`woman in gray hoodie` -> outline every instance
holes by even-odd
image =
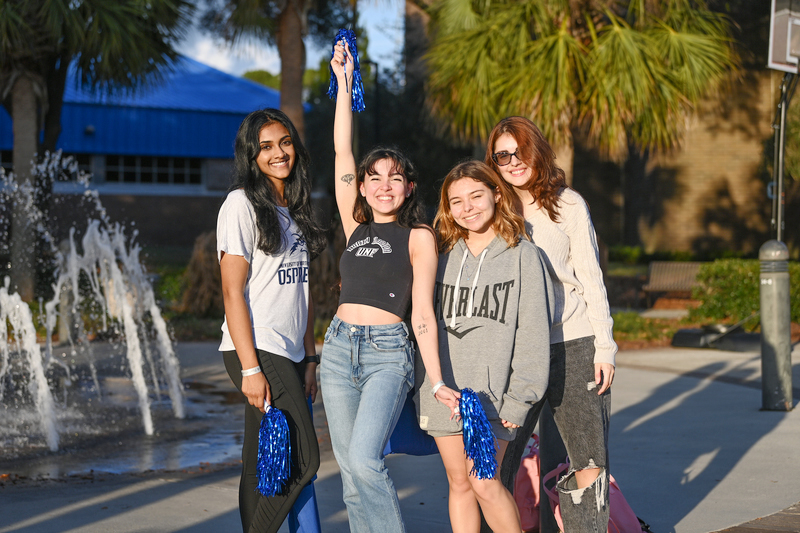
[[[478,161],[469,161],[457,165],[444,180],[439,208],[434,223],[440,238],[440,256],[434,295],[434,309],[437,315],[442,381],[432,384],[426,375],[425,382],[434,390],[445,385],[453,389],[470,388],[477,393],[497,439],[497,459],[500,464],[508,443],[525,420],[529,410],[544,394],[548,384],[550,315],[552,311],[552,288],[536,247],[526,237],[523,218],[514,211],[515,194],[488,165]],[[465,456],[461,420],[452,418],[451,410],[432,395],[421,393],[419,403],[420,427],[435,438],[448,476],[450,521],[454,532],[480,530],[480,509],[494,532],[521,531],[515,501],[497,475],[489,480],[471,476],[472,461]]]

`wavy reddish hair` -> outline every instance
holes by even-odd
[[[561,190],[568,187],[564,171],[555,162],[556,157],[554,151],[537,126],[529,119],[517,116],[512,116],[501,120],[490,133],[484,162],[500,175],[500,170],[492,158],[495,144],[500,137],[505,134],[511,135],[518,143],[518,158],[531,168],[532,172],[530,180],[524,187],[547,213],[554,222],[558,222],[559,208],[559,194]]]

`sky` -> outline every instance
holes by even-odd
[[[232,48],[220,40],[194,29],[177,48],[180,53],[207,65],[236,76],[240,76],[249,70],[266,70],[274,74],[280,73],[280,64],[277,49],[265,45],[241,44]],[[384,2],[377,6],[374,1],[359,6],[360,25],[365,27],[369,40],[369,56],[380,64],[382,68],[393,68],[398,62],[403,42],[403,2]],[[311,43],[307,41],[307,68],[317,68],[321,57],[329,57],[330,49],[315,49]],[[335,29],[331,34],[332,39],[335,35]]]

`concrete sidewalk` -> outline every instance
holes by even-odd
[[[761,412],[760,354],[665,348],[620,352],[612,398],[611,469],[632,509],[658,533],[719,531],[785,510],[784,514],[730,531],[800,531],[800,511],[789,509],[800,500],[800,463],[796,449],[800,443],[800,414],[796,412]],[[158,471],[132,475],[104,475],[98,472],[50,481],[0,484],[0,532],[176,532],[209,533],[240,531],[237,503],[239,465],[203,465],[177,471]],[[396,455],[387,457],[387,463],[399,494],[408,532],[449,532],[446,478],[438,456],[418,457]],[[315,406],[316,424],[320,432],[323,461],[315,484],[325,533],[349,532],[341,492],[341,481],[325,435],[324,411],[319,400]],[[229,391],[231,387],[213,344],[191,343],[178,345],[184,381],[207,383],[217,393]],[[794,385],[800,385],[800,348],[793,352]]]

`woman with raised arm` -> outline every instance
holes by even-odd
[[[309,293],[308,268],[310,260],[321,252],[328,243],[314,219],[310,203],[309,156],[289,118],[277,109],[263,109],[251,113],[242,122],[235,140],[234,182],[219,212],[217,226],[217,245],[225,313],[220,347],[226,368],[234,384],[247,397],[239,501],[242,526],[245,533],[277,532],[304,487],[312,480],[320,464],[318,442],[306,399],[315,400],[317,359],[313,334],[313,308]],[[291,475],[279,495],[268,497],[259,495],[257,470],[260,421],[266,404],[281,410],[287,419],[291,449]]]
[[[507,446],[525,420],[528,412],[543,396],[548,383],[550,317],[552,310],[552,288],[538,251],[525,234],[524,219],[514,210],[515,194],[490,167],[479,161],[467,161],[456,166],[447,175],[441,188],[441,198],[434,225],[439,235],[441,253],[437,277],[434,309],[437,314],[443,381],[458,390],[469,388],[476,393],[491,425],[497,444],[497,462],[501,462]],[[464,422],[450,417],[448,410],[428,396],[420,394],[420,426],[435,438],[449,481],[448,503],[451,526],[454,533],[477,533],[481,527],[481,511],[493,532],[518,533],[521,529],[517,507],[510,493],[501,483],[499,472],[487,480],[473,473],[473,461],[465,455]]]
[[[567,186],[563,170],[556,165],[554,152],[536,125],[524,117],[509,117],[499,122],[490,133],[485,159],[516,192],[521,201],[519,207],[535,244],[539,247],[555,285],[556,307],[550,338],[551,357],[550,384],[546,395],[570,459],[570,471],[558,484],[565,531],[606,531],[608,527],[608,431],[610,412],[610,390],[615,370],[614,362],[617,349],[612,332],[613,325],[601,269],[595,232],[586,203],[578,193]],[[529,417],[519,438],[527,441],[541,410],[541,405]],[[524,444],[519,440],[514,447],[517,453],[506,458],[515,473]]]
[[[340,469],[351,532],[391,533],[405,531],[396,491],[384,463],[383,451],[400,414],[414,379],[414,353],[404,318],[411,304],[411,323],[426,370],[436,384],[433,394],[455,414],[458,394],[441,384],[436,323],[433,311],[433,293],[437,264],[435,235],[424,223],[416,189],[416,173],[410,161],[397,150],[389,148],[374,149],[365,156],[357,169],[352,149],[352,99],[353,59],[345,42],[335,44],[331,66],[338,82],[334,128],[335,166],[335,195],[347,244],[340,261],[341,293],[337,312],[326,333],[321,365],[321,382],[333,450]]]

